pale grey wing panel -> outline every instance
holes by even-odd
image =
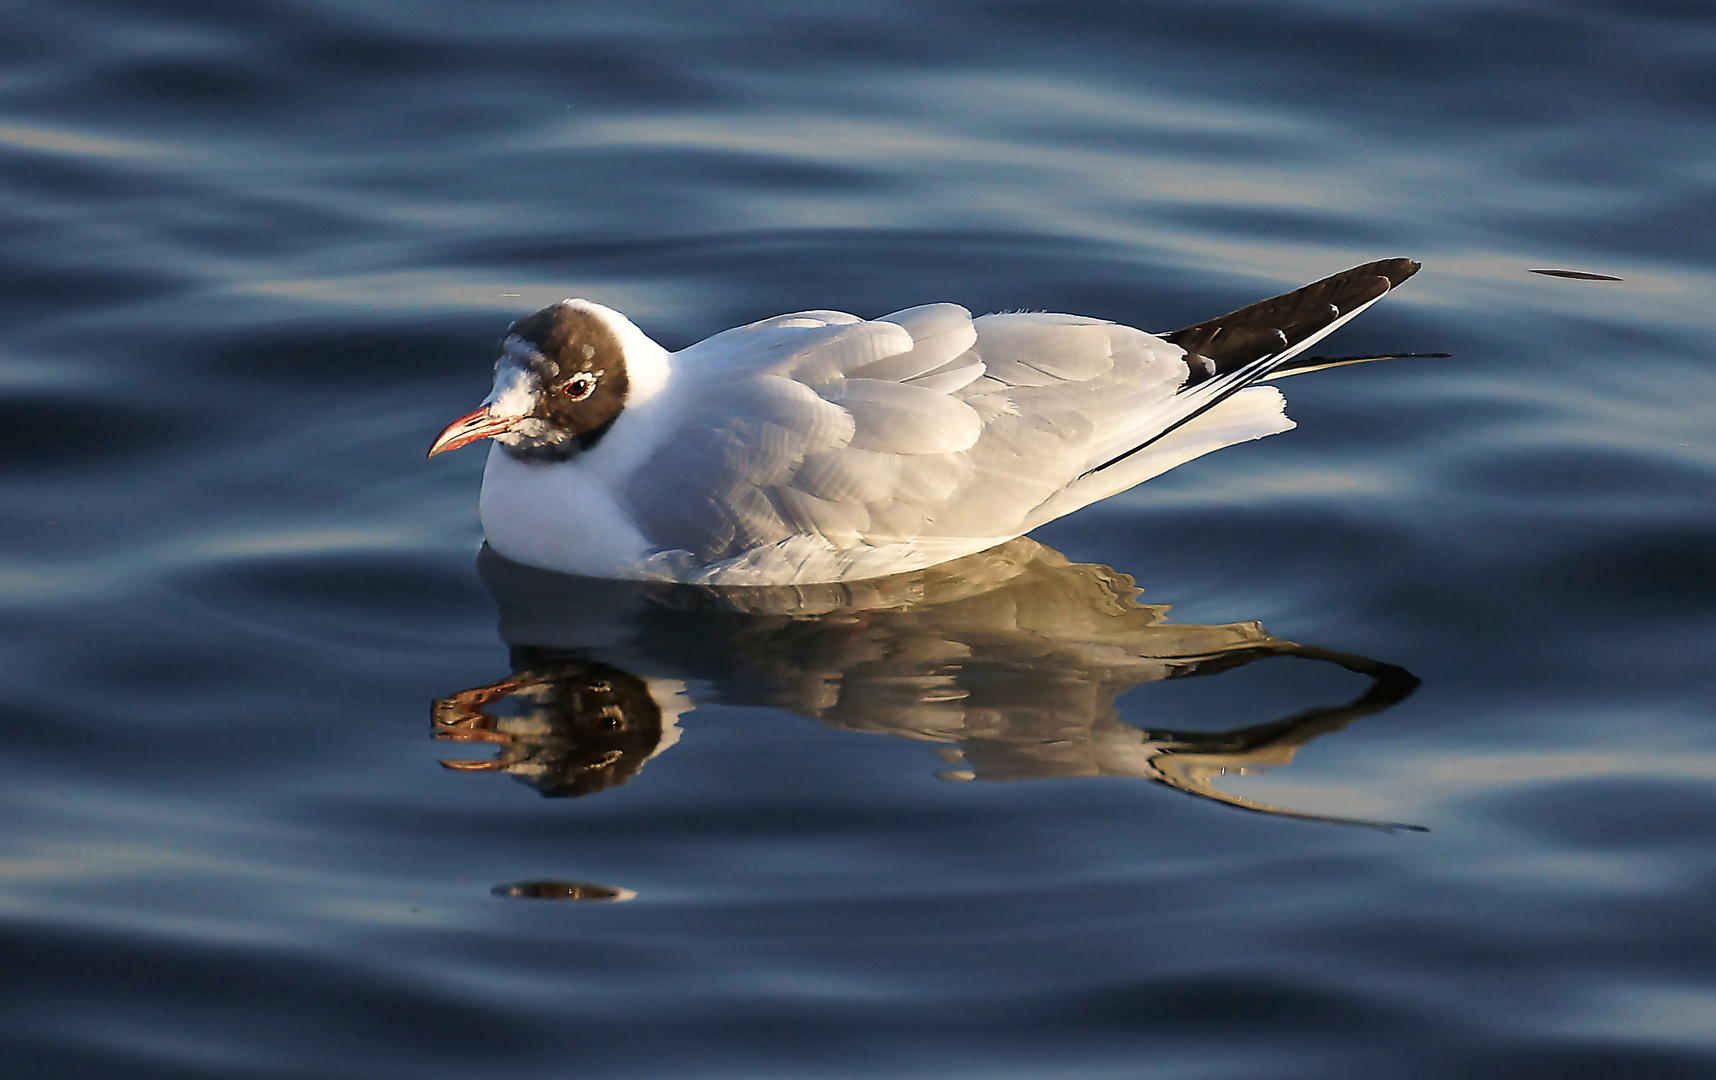
[[[794,490],[839,504],[863,503],[869,516],[861,539],[872,544],[902,539],[1003,539],[1022,531],[1036,509],[1073,483],[1108,445],[1133,437],[1142,417],[1160,409],[1187,378],[1181,349],[1135,329],[1071,316],[1023,314],[975,319],[976,343],[939,366],[912,377],[907,363],[923,346],[851,372],[852,376],[890,371],[910,381],[850,378],[821,392],[853,413],[856,433],[848,446],[809,456],[790,482]],[[946,305],[902,316],[915,335],[934,318],[944,327],[958,325]],[[822,520],[834,520],[825,507],[809,503]],[[962,339],[946,334],[944,356]]]
[[[928,535],[982,537],[1011,535],[1039,523],[1038,507],[1056,498],[1116,446],[1132,446],[1170,404],[1188,376],[1183,349],[1136,329],[1075,316],[1047,314],[991,315],[975,321],[979,339],[974,350],[985,365],[986,373],[955,393],[975,408],[985,421],[983,435],[968,453],[970,475],[933,515]]]
[[[836,450],[849,444],[855,431],[852,415],[795,380],[765,373],[732,380],[705,394],[634,478],[625,495],[642,534],[652,544],[664,550],[684,550],[703,563],[730,557],[752,547],[776,543],[798,531],[798,516],[784,515],[769,496],[770,489],[789,483],[807,454]]]
[[[988,372],[958,392],[985,419],[982,435],[968,453],[972,476],[934,513],[931,536],[1003,536],[1024,528],[1034,510],[1080,477],[1108,446],[1131,439],[1173,396],[1188,374],[1181,349],[1135,329],[1072,316],[1021,314],[984,317],[975,321],[979,334],[976,349]]]
[[[1105,323],[1068,316],[1017,314],[985,316],[974,321],[978,348],[989,377],[1012,387],[1047,386],[1063,383],[1086,383],[1108,372],[1112,366],[1112,347]]]
[[[946,394],[954,394],[984,375],[986,368],[974,349],[969,349],[964,353],[940,367],[911,378],[908,384]]]
[[[912,350],[914,342],[908,331],[892,323],[871,321],[856,323],[836,328],[833,334],[811,347],[798,350],[790,361],[769,369],[805,384],[820,385],[843,379],[849,372]]]
[[[696,344],[674,356],[675,376],[691,384],[723,384],[755,373],[778,374],[811,384],[841,379],[847,371],[913,349],[913,340],[906,328],[890,323],[856,321],[827,321],[843,315],[837,312],[808,312],[776,318],[722,332]]]
[[[1176,395],[1185,385],[1190,372],[1181,348],[1144,332],[1117,325],[1109,328],[1114,344],[1115,367],[1112,386],[1097,395],[1091,414],[1098,428],[1085,469],[1105,461],[1116,452],[1154,434],[1163,420],[1163,414],[1172,407]]]
[[[975,473],[968,452],[940,455],[903,455],[899,457],[900,473],[895,495],[897,499],[931,508],[940,507],[955,497],[971,480]]]
[[[824,396],[847,409],[856,420],[856,431],[851,445],[860,449],[911,455],[951,453],[966,450],[978,440],[983,428],[978,413],[966,403],[944,393],[912,384],[869,379],[847,379],[823,389]]]
[[[1022,523],[1033,509],[1064,486],[1077,456],[1066,453],[1068,448],[1054,432],[1017,416],[1004,416],[990,422],[977,446],[967,455],[971,463],[971,477],[933,512],[927,534],[935,537],[1008,538],[1022,531]]]
[[[704,566],[806,532],[839,549],[917,540],[998,540],[1019,534],[1035,509],[1078,478],[1101,448],[1132,434],[1137,417],[1170,398],[1187,373],[1178,348],[1129,328],[1065,316],[993,316],[974,321],[954,305],[933,305],[874,322],[817,322],[818,312],[784,318],[705,341],[708,379],[692,381],[701,399],[643,469],[628,495],[645,537],[663,550],[684,550]],[[764,357],[721,355],[756,348]]]
[[[794,486],[812,496],[828,500],[866,503],[880,503],[894,498],[900,486],[902,474],[902,455],[849,447],[807,454],[793,481]]]
[[[785,516],[812,527],[839,547],[912,541],[927,533],[940,509],[970,482],[974,471],[967,453],[983,433],[983,417],[953,394],[983,374],[984,366],[973,348],[977,335],[969,312],[955,304],[934,304],[898,312],[878,320],[901,327],[911,335],[913,348],[846,371],[844,380],[817,386],[823,396],[849,410],[855,421],[855,435],[848,446],[807,456],[788,488],[771,493],[776,504],[791,508]]]
[[[969,351],[975,342],[977,334],[969,312],[958,305],[943,303],[911,308],[882,317],[879,321],[900,326],[910,334],[914,345],[910,350],[845,372],[847,377],[896,382],[911,380],[946,366]]]
[[[966,355],[975,336],[968,313],[953,305],[934,305],[897,314],[896,321],[860,322],[833,312],[806,312],[767,320],[710,338],[675,357],[678,390],[697,401],[635,478],[627,496],[646,540],[666,551],[684,550],[703,566],[803,533],[817,534],[841,549],[860,544],[871,531],[870,507],[893,508],[891,521],[922,518],[911,509],[915,495],[943,501],[970,469],[963,463],[904,468],[903,457],[941,458],[965,450],[977,440],[982,426],[976,411],[941,388],[966,383],[982,370]],[[925,387],[890,379],[846,376],[887,370],[901,377],[933,372],[940,382]],[[899,536],[899,525],[884,523],[884,530]]]
[[[773,317],[748,324],[749,329],[762,329],[780,327],[812,327],[822,325],[847,325],[863,321],[857,316],[844,312],[829,310],[808,310]]]
[[[806,533],[823,537],[837,548],[848,549],[861,543],[872,525],[866,503],[847,500],[826,500],[808,494],[790,485],[779,485],[768,489],[768,496],[778,515],[796,533]]]

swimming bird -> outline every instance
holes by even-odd
[[[859,580],[920,569],[995,546],[1213,450],[1292,429],[1280,392],[1265,381],[1360,359],[1305,357],[1305,351],[1415,273],[1420,263],[1396,257],[1365,264],[1222,316],[1158,336],[1097,318],[1047,313],[972,314],[953,303],[928,304],[869,320],[834,310],[803,311],[736,327],[670,354],[617,311],[587,300],[568,299],[514,322],[502,340],[490,396],[439,434],[429,456],[492,438],[479,500],[486,540],[497,553],[523,564],[585,576],[727,585],[772,585]]]

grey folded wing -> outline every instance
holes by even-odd
[[[1186,379],[1183,350],[1138,330],[1075,316],[1031,314],[972,317],[957,305],[936,303],[868,321],[835,312],[807,312],[768,320],[718,335],[679,355],[677,376],[694,400],[625,493],[646,539],[661,550],[685,552],[704,567],[797,536],[817,537],[839,551],[893,544],[967,540],[997,542],[1023,532],[1033,510],[1106,456],[1129,444]]]

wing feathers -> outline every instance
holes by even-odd
[[[984,427],[976,412],[968,404],[930,389],[911,384],[865,379],[848,379],[827,389],[827,399],[847,409],[856,424],[852,445],[858,448],[905,454],[940,454],[965,450],[976,442]]]
[[[966,353],[977,340],[969,311],[955,304],[934,304],[909,309],[886,316],[877,321],[899,326],[909,334],[913,344],[908,350],[846,372],[848,378],[865,378],[896,382],[909,380],[942,367]]]
[[[900,458],[900,473],[895,493],[897,497],[911,503],[934,507],[947,502],[954,494],[968,483],[975,471],[971,458],[965,452],[945,455],[913,455]]]
[[[939,368],[914,377],[910,381],[911,385],[945,394],[952,394],[966,387],[985,373],[986,367],[975,351],[968,349],[965,353]]]
[[[782,315],[751,323],[740,329],[750,331],[787,327],[792,328],[810,328],[833,325],[846,325],[864,321],[849,313],[826,310],[811,310]]]
[[[847,372],[913,349],[912,337],[904,328],[884,322],[862,322],[843,326],[806,331],[806,335],[818,335],[814,345],[797,349],[773,370],[803,383],[814,385],[823,384],[845,376]]]
[[[850,500],[866,503],[884,501],[894,496],[901,473],[901,459],[899,455],[848,447],[844,449],[807,455],[793,480],[795,486],[816,497],[831,500]]]
[[[1033,315],[993,315],[974,320],[987,377],[1013,387],[1048,386],[1063,382],[1085,382],[1100,376],[1112,368],[1112,348],[1105,326],[1092,320],[1072,321],[1074,317]]]
[[[1158,430],[1135,445],[1098,463],[1084,475],[1103,471],[1127,459],[1216,408],[1243,389],[1280,371],[1291,359],[1352,318],[1420,268],[1419,262],[1400,258],[1364,264],[1283,295],[1258,302],[1224,316],[1162,336],[1188,350],[1188,359],[1204,359],[1207,363],[1189,365],[1192,373],[1171,407],[1159,417]]]
[[[856,545],[870,526],[870,516],[864,502],[822,499],[792,487],[777,487],[770,492],[775,507],[782,521],[796,532],[820,534],[840,546]]]
[[[703,580],[760,574],[866,576],[952,557],[1010,538],[1209,450],[1289,428],[1278,393],[1251,384],[1291,370],[1291,359],[1416,271],[1418,264],[1399,258],[1374,262],[1161,338],[1102,320],[1055,314],[994,315],[976,319],[956,304],[925,305],[866,322],[838,312],[800,312],[717,335],[679,355],[685,374],[679,427],[633,475],[627,495],[645,538],[662,551],[661,560]],[[1306,368],[1351,358],[1311,359]]]
[[[860,321],[837,312],[806,312],[736,328],[706,339],[681,353],[674,369],[690,384],[700,387],[711,383],[721,386],[760,373],[783,375],[808,384],[818,384],[841,378],[846,372],[883,358],[908,351],[914,346],[911,336],[904,328],[891,323]]]

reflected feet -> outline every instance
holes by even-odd
[[[1166,622],[1167,607],[1139,604],[1133,579],[1101,565],[1075,563],[1027,538],[952,563],[879,581],[780,588],[720,588],[582,579],[523,567],[484,550],[478,566],[501,608],[501,636],[513,645],[511,676],[434,703],[435,738],[494,746],[496,757],[447,759],[450,769],[504,772],[550,796],[585,795],[623,783],[679,738],[678,717],[700,702],[768,706],[811,717],[836,727],[941,743],[949,780],[1006,780],[1044,777],[1129,776],[1160,783],[1198,797],[1257,812],[1390,828],[1415,826],[1322,817],[1240,798],[1214,786],[1224,773],[1287,765],[1301,745],[1401,701],[1418,683],[1400,667],[1278,639],[1257,624],[1177,625]],[[1337,665],[1372,680],[1357,699],[1222,733],[1142,729],[1119,720],[1114,703],[1119,694],[1143,683],[1226,672],[1277,655]]]

